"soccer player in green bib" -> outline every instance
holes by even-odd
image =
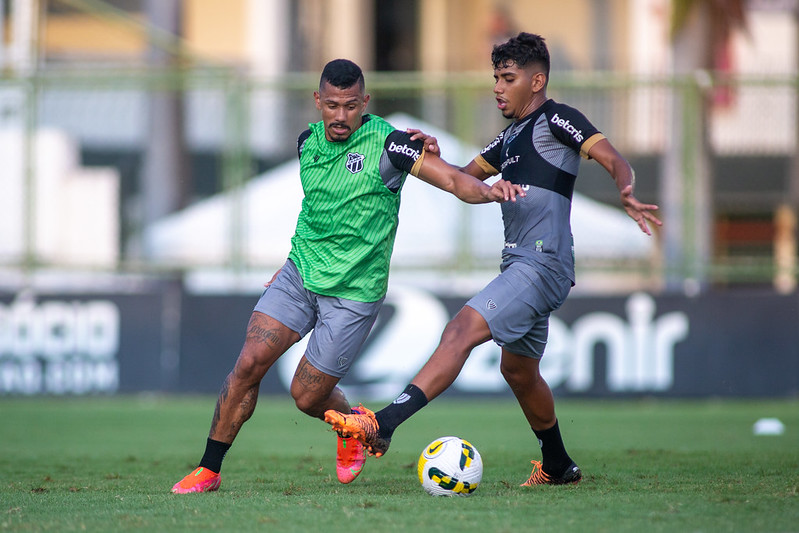
[[[501,179],[490,186],[439,159],[435,139],[417,131],[398,131],[382,118],[365,113],[369,99],[360,67],[348,60],[338,59],[325,65],[314,99],[322,118],[299,136],[297,145],[304,196],[288,260],[273,278],[255,306],[248,325],[244,345],[219,394],[204,454],[197,468],[173,486],[172,493],[208,492],[219,488],[222,461],[241,428],[254,412],[260,384],[267,371],[283,353],[312,330],[307,347],[298,365],[289,390],[299,410],[323,420],[325,411],[353,412],[338,382],[347,372],[374,323],[386,294],[390,260],[397,228],[401,188],[409,173],[470,203],[515,201],[517,195],[524,196],[522,188]],[[367,452],[357,439],[338,437],[337,476],[341,483],[351,483],[362,470]]]

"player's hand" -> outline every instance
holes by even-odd
[[[517,196],[522,197],[526,196],[526,192],[520,185],[514,184],[503,179],[499,179],[490,187],[487,194],[490,201],[498,202],[500,203],[508,201],[515,202]]]
[[[412,134],[410,140],[417,140],[422,139],[424,142],[424,150],[433,154],[440,156],[440,149],[436,137],[429,135],[418,129],[414,128],[408,128],[405,132]]]
[[[651,212],[660,209],[656,204],[644,204],[640,202],[634,197],[632,185],[629,185],[621,191],[621,202],[625,210],[630,217],[635,220],[642,231],[648,235],[652,234],[647,222],[650,222],[658,226],[662,226],[662,222]]]
[[[267,288],[274,282],[280,272],[281,272],[282,268],[280,268],[273,276],[270,281],[264,284],[264,287]]]

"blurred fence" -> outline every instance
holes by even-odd
[[[42,72],[0,79],[1,188],[0,267],[25,272],[46,268],[88,269],[109,272],[185,270],[200,266],[243,269],[275,267],[252,259],[246,244],[244,187],[256,175],[296,157],[296,135],[319,118],[311,97],[319,75],[290,74],[276,79],[257,79],[231,69],[193,70],[96,69]],[[669,280],[702,284],[767,284],[780,280],[789,291],[796,276],[795,226],[796,180],[797,78],[719,78],[703,73],[684,79],[639,79],[608,74],[553,73],[548,96],[582,110],[636,168],[638,198],[661,204],[661,216],[676,229],[659,231],[654,252],[645,258],[577,257],[583,275],[618,273],[637,275],[649,289],[669,287]],[[449,133],[478,150],[508,124],[496,110],[490,74],[369,73],[366,86],[372,97],[368,110],[383,116],[404,113]],[[151,214],[147,207],[172,194],[175,198],[167,212],[222,193],[230,208],[221,231],[228,235],[227,254],[210,263],[159,261],[141,244],[144,229],[164,213]],[[576,191],[596,200],[618,205],[616,189],[598,164],[584,162]],[[470,236],[461,233],[454,262],[414,265],[418,268],[469,270],[495,268],[497,260],[468,260]],[[170,95],[174,113],[152,113],[157,97]],[[177,138],[165,154],[162,132]],[[472,154],[450,160],[463,165]]]

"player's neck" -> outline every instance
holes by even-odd
[[[544,91],[534,94],[530,101],[526,105],[522,107],[518,116],[514,116],[514,120],[518,120],[523,118],[529,115],[535,111],[543,105],[547,101],[547,97]]]

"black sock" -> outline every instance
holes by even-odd
[[[403,392],[390,404],[375,414],[379,427],[379,433],[382,438],[390,439],[398,426],[426,405],[428,401],[422,390],[410,383]]]
[[[533,430],[538,439],[542,454],[542,470],[547,474],[553,477],[561,477],[573,462],[567,453],[565,449],[559,429],[557,419],[556,422],[551,428],[541,431]]]
[[[225,443],[208,438],[207,440],[205,452],[198,466],[206,468],[216,473],[220,473],[222,462],[227,452],[231,446],[231,444]]]

